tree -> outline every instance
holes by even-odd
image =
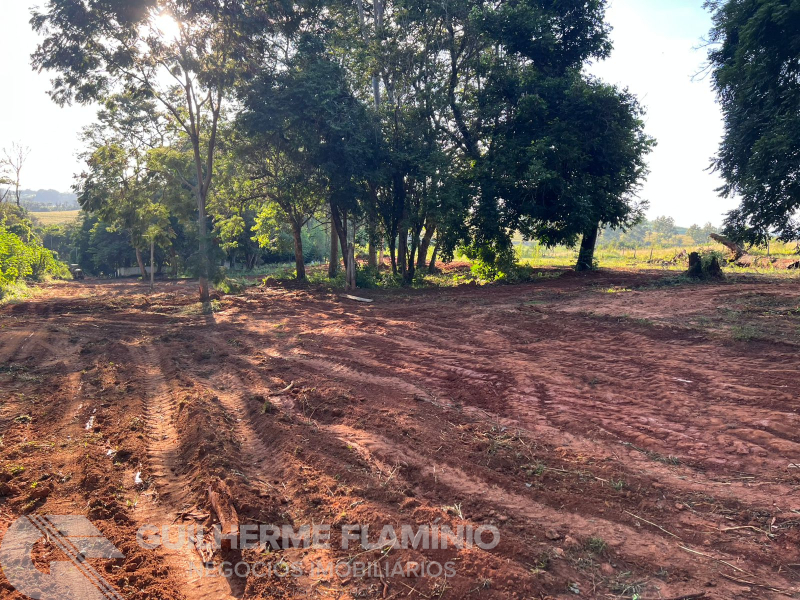
[[[259,49],[258,41],[269,22],[258,2],[191,2],[187,0],[144,0],[79,3],[72,0],[50,0],[45,12],[35,12],[32,21],[34,30],[46,36],[33,57],[34,68],[57,71],[50,95],[59,105],[71,102],[89,103],[123,90],[154,101],[160,105],[189,140],[194,168],[194,178],[184,180],[196,199],[199,246],[200,300],[207,303],[209,297],[208,281],[210,272],[207,201],[212,188],[219,122],[224,99],[247,64],[245,58]]]
[[[343,62],[352,75],[358,98],[372,100],[381,123],[380,136],[384,150],[381,172],[372,180],[366,206],[374,205],[382,220],[395,273],[400,271],[408,283],[425,260],[432,238],[437,237],[436,249],[449,259],[458,245],[465,248],[469,256],[488,262],[513,257],[511,234],[520,227],[525,205],[532,208],[531,195],[542,179],[531,154],[547,149],[540,141],[548,135],[542,114],[554,108],[543,100],[540,90],[554,80],[569,80],[588,59],[605,57],[610,48],[603,19],[604,1],[592,1],[488,3],[466,0],[433,3],[416,0],[401,0],[389,3],[377,2],[371,7],[357,1],[357,14],[343,10],[344,33],[333,39],[343,49]],[[528,174],[519,164],[531,165]],[[382,83],[385,94],[376,93]]]
[[[594,269],[594,255],[600,230],[605,227],[626,230],[642,221],[647,203],[638,200],[637,193],[647,171],[645,160],[655,141],[645,134],[641,108],[632,94],[601,82],[574,77],[563,100],[554,102],[558,115],[548,126],[553,146],[544,152],[550,173],[544,188],[556,187],[559,198],[549,206],[564,206],[567,212],[537,209],[529,212],[534,218],[534,234],[553,243],[558,239],[569,244],[575,232],[581,232],[581,241],[576,270],[582,271]]]
[[[725,222],[726,234],[741,241],[762,244],[769,240],[773,231],[785,241],[797,238],[800,228],[796,215],[800,202],[800,3],[794,0],[710,0],[704,4],[713,14],[713,27],[710,33],[708,58],[713,82],[723,114],[725,130],[718,154],[711,165],[725,181],[719,192],[726,197],[741,197],[741,206],[727,214]]]
[[[0,193],[0,204],[4,203],[9,195],[13,184],[13,180],[11,178],[4,174],[4,170],[0,170],[0,186],[4,187]],[[2,165],[0,165],[0,169],[2,169]]]
[[[31,149],[20,142],[14,142],[10,149],[3,149],[3,156],[0,160],[0,169],[7,174],[0,178],[0,185],[5,185],[9,186],[3,195],[2,200],[5,200],[12,186],[14,190],[14,196],[17,206],[20,206],[21,200],[21,174],[24,166],[30,154]]]
[[[688,229],[686,234],[690,237],[695,244],[701,244],[707,241],[708,237],[704,232],[697,224],[692,224]]]
[[[212,210],[225,240],[234,238],[231,248],[239,245],[238,236],[246,230],[245,212],[254,211],[254,222],[247,233],[261,248],[277,249],[282,228],[288,226],[291,230],[296,268],[297,281],[306,281],[303,241],[303,228],[321,212],[328,195],[324,177],[317,168],[293,160],[281,150],[282,141],[279,137],[256,135],[249,139],[240,140],[221,163],[226,167],[225,182],[212,202]]]
[[[704,238],[706,242],[711,234],[716,234],[720,233],[720,229],[712,224],[711,222],[707,222],[703,227],[702,230]]]
[[[674,218],[667,216],[658,216],[653,222],[653,233],[660,237],[663,242],[675,235],[676,231]]]
[[[316,190],[324,190],[333,225],[332,230],[337,234],[342,254],[346,260],[356,218],[361,211],[360,199],[367,193],[364,183],[379,157],[376,142],[368,133],[374,130],[365,107],[352,93],[344,69],[332,59],[320,37],[304,33],[295,42],[297,51],[285,60],[284,68],[264,71],[245,90],[245,109],[240,116],[240,125],[251,136],[273,146],[283,161],[307,175],[312,174]]]
[[[650,143],[641,130],[638,107],[633,96],[584,78],[580,71],[587,60],[605,58],[610,50],[602,0],[575,1],[557,3],[528,1],[489,4],[467,1],[439,6],[416,1],[413,6],[429,23],[438,18],[441,25],[432,28],[439,47],[440,93],[433,97],[445,103],[440,107],[438,124],[452,151],[455,177],[468,200],[461,224],[453,221],[443,237],[445,256],[451,256],[456,246],[462,246],[471,258],[490,264],[514,262],[511,238],[515,230],[548,244],[575,243],[583,234],[586,256],[594,248],[599,224],[630,225],[640,217],[639,205],[630,200],[644,169],[642,158]],[[601,130],[606,121],[603,109],[612,108],[615,139],[605,147]],[[591,186],[604,183],[604,176],[613,180],[592,197]],[[583,126],[593,131],[586,142],[581,140]],[[593,175],[580,176],[581,168],[589,168]]]
[[[164,182],[158,178],[159,171],[152,168],[151,152],[165,142],[164,120],[157,117],[158,112],[152,102],[122,95],[109,98],[104,107],[98,114],[98,123],[85,128],[82,138],[89,148],[82,154],[88,168],[78,176],[75,190],[79,195],[79,203],[86,212],[95,214],[112,229],[121,230],[128,235],[135,252],[143,280],[148,277],[141,251],[149,244],[152,262],[156,243],[166,247],[169,239],[169,212],[164,202]],[[151,280],[153,268],[151,263]]]

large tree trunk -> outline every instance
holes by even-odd
[[[338,272],[339,262],[339,256],[338,252],[339,246],[339,241],[335,223],[333,218],[331,215],[330,242],[330,256],[328,272],[329,278],[335,278]]]
[[[405,272],[404,275],[404,281],[408,286],[412,283],[415,275],[416,269],[416,264],[415,260],[416,256],[416,244],[412,243],[412,247],[409,254]]]
[[[417,262],[417,269],[424,269],[427,263],[427,257],[431,241],[435,231],[435,227],[426,227],[425,234],[421,241],[419,251]]]
[[[138,266],[139,266],[142,279],[143,282],[147,280],[147,273],[145,265],[142,254],[139,248],[137,246],[135,249]]]
[[[296,223],[292,223],[296,269],[296,279],[301,282],[306,280],[306,276],[303,252],[302,239],[302,227]]]
[[[332,206],[331,209],[332,220],[335,224],[335,230],[337,234],[343,258],[346,264],[348,248],[347,221],[347,216],[346,212],[339,213],[338,209],[337,209]]]
[[[208,247],[208,236],[205,198],[201,191],[197,193],[198,213],[198,225],[199,247],[200,259],[199,290],[200,302],[206,303],[210,301],[209,279],[210,271]]]
[[[355,246],[353,242],[350,242],[347,247],[346,260],[346,289],[351,290],[357,289],[356,278]]]
[[[340,213],[336,206],[331,205],[331,212],[332,220],[335,224],[336,231],[337,231],[343,256],[345,260],[346,269],[349,257],[349,251],[347,231],[347,214],[344,210]],[[353,287],[355,284],[355,278],[353,274]],[[353,259],[353,268],[355,268],[355,262]],[[354,242],[353,243],[353,252],[354,250]]]
[[[405,284],[412,284],[416,272],[417,264],[417,253],[421,244],[421,233],[422,227],[421,226],[412,229],[411,243],[411,247],[409,251],[405,276]],[[423,260],[423,266],[424,264],[424,258]]]
[[[171,247],[171,275],[172,279],[177,279],[178,275],[178,258],[177,253],[173,247]]]
[[[398,274],[397,263],[397,256],[396,249],[397,239],[396,237],[392,237],[389,242],[390,258],[391,265],[392,269],[392,273],[396,276]]]
[[[368,267],[375,270],[378,266],[378,251],[377,247],[378,239],[376,223],[374,217],[369,217],[367,225],[368,239]]]
[[[439,246],[437,243],[434,247],[428,270],[431,275],[437,272],[437,266],[436,266],[438,250],[439,250]]]
[[[594,257],[595,249],[599,234],[599,225],[595,225],[584,233],[576,266],[576,271],[588,271],[594,269]]]
[[[400,267],[400,271],[404,279],[406,278],[407,266],[408,235],[407,226],[403,222],[399,228],[398,243],[398,262]]]
[[[154,289],[155,265],[155,244],[154,240],[151,240],[150,255],[150,291],[152,292]]]

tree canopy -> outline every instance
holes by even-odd
[[[635,195],[646,172],[645,158],[654,142],[643,132],[642,109],[631,93],[587,76],[583,67],[611,52],[604,0],[521,0],[511,3],[459,0],[431,3],[419,0],[317,1],[291,5],[248,0],[213,2],[149,0],[78,3],[71,0],[50,0],[31,22],[45,37],[34,57],[35,67],[55,72],[51,94],[55,102],[102,102],[101,126],[87,133],[87,170],[80,182],[83,206],[130,232],[133,245],[160,230],[168,248],[170,231],[185,229],[197,237],[202,299],[207,297],[213,250],[276,246],[287,230],[293,237],[298,279],[304,279],[303,227],[325,222],[343,256],[360,239],[369,246],[368,267],[377,268],[377,249],[388,247],[393,273],[409,284],[432,253],[448,260],[460,251],[494,269],[514,261],[511,239],[518,233],[547,245],[582,243],[580,267],[589,268],[600,228],[628,228],[640,220],[645,203]],[[188,227],[185,197],[193,198],[195,227]]]
[[[714,0],[706,2],[706,7],[713,12],[713,28],[710,34],[709,59],[714,84],[723,113],[725,133],[713,165],[726,182],[720,191],[724,196],[741,198],[741,206],[729,213],[726,220],[726,231],[740,240],[762,244],[774,233],[784,240],[796,239],[800,231],[797,211],[800,206],[800,2],[793,0]]]

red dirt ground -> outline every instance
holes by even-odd
[[[190,283],[160,283],[151,297],[139,283],[83,282],[48,286],[33,300],[0,308],[0,532],[23,514],[84,514],[127,556],[123,559],[91,561],[125,599],[266,598],[696,598],[723,599],[800,597],[800,434],[798,356],[800,341],[800,280],[750,276],[713,284],[685,284],[655,273],[605,272],[584,276],[547,271],[535,284],[360,293],[376,300],[362,305],[323,289],[273,285],[218,299],[216,313],[201,314]],[[454,561],[453,577],[323,578],[213,578],[187,573],[186,562],[200,560],[194,550],[144,550],[135,541],[141,524],[214,519],[206,489],[221,480],[227,486],[241,522],[284,525],[333,524],[332,550],[245,551],[244,559],[276,563],[351,558],[363,550],[341,550],[335,528],[344,523],[370,524],[370,532],[402,524],[493,524],[501,530],[501,542],[495,550],[374,550],[359,557],[383,565]],[[60,556],[54,546],[40,542],[33,555],[41,567]],[[24,598],[0,575],[0,598]]]

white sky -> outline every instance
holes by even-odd
[[[720,109],[716,103],[709,77],[692,81],[692,77],[702,69],[706,54],[703,48],[698,49],[711,26],[710,16],[702,7],[702,0],[612,0],[607,18],[614,28],[612,35],[614,50],[609,59],[592,67],[590,71],[608,82],[627,87],[636,95],[647,110],[646,132],[657,139],[658,145],[649,157],[650,175],[640,196],[650,201],[649,218],[664,215],[673,216],[679,225],[703,224],[708,221],[719,225],[725,212],[736,206],[736,201],[721,199],[714,190],[722,183],[718,177],[705,171],[718,147],[723,131]]]
[[[658,146],[649,158],[651,173],[641,195],[651,202],[650,217],[669,214],[681,225],[710,221],[719,225],[724,213],[735,206],[735,201],[720,199],[715,192],[720,180],[705,171],[722,135],[721,117],[708,79],[693,82],[691,77],[703,67],[704,50],[695,50],[710,27],[710,18],[702,8],[702,0],[611,0],[608,19],[614,28],[612,36],[615,47],[611,59],[590,68],[592,72],[607,81],[629,87],[647,109],[646,132],[658,139]],[[37,37],[29,27],[30,9],[39,2],[28,0],[0,0],[4,27],[0,42],[0,77],[4,90],[0,97],[0,147],[9,147],[12,141],[21,141],[32,149],[23,177],[23,187],[35,189],[47,188],[69,191],[74,175],[81,167],[76,155],[80,149],[79,130],[94,120],[95,108],[76,106],[59,108],[47,96],[50,75],[33,73],[28,56],[36,49]]]
[[[93,122],[96,110],[88,107],[75,106],[60,108],[45,94],[50,87],[48,74],[37,74],[30,68],[30,56],[37,48],[37,39],[28,22],[31,8],[40,3],[27,0],[0,0],[3,28],[0,38],[0,80],[3,90],[0,96],[0,147],[9,147],[13,141],[19,141],[33,149],[22,172],[22,187],[33,189],[54,189],[64,192],[70,191],[74,173],[81,169],[75,154],[81,149],[78,135],[82,127]]]

